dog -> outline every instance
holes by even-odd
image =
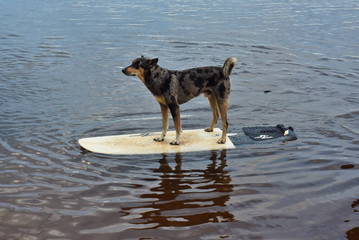
[[[180,136],[182,131],[180,119],[180,104],[185,103],[193,98],[203,94],[208,97],[209,103],[213,113],[213,119],[211,125],[204,131],[212,132],[218,120],[220,112],[223,128],[221,138],[216,142],[223,145],[226,141],[227,129],[228,129],[227,112],[231,83],[229,77],[233,68],[237,62],[236,58],[232,57],[228,58],[224,63],[223,67],[213,67],[213,66],[193,68],[179,71],[163,68],[158,65],[158,58],[150,59],[143,56],[133,60],[131,65],[121,71],[128,76],[137,76],[151,92],[161,107],[162,119],[162,134],[153,140],[160,142],[164,140],[168,129],[169,112],[171,112],[176,132],[176,139],[169,143],[173,145],[180,145]]]

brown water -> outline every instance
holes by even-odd
[[[310,239],[359,239],[359,96],[359,2],[352,0],[306,1],[146,1],[39,1],[1,0],[0,6],[0,239]],[[161,127],[160,107],[139,80],[122,74],[121,69],[142,54],[149,57],[158,57],[160,65],[173,70],[208,65],[221,65],[228,56],[236,56],[239,62],[233,71],[229,114],[230,132],[235,132],[243,126],[285,124],[294,126],[299,139],[293,142],[241,145],[234,150],[179,154],[135,156],[105,156],[82,151],[77,142],[80,137],[159,131]],[[200,97],[181,106],[183,129],[204,128],[210,124],[211,112],[206,98]]]

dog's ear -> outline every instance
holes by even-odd
[[[158,58],[155,58],[148,61],[149,68],[150,67],[151,67],[155,66],[158,62]]]

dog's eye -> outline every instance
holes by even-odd
[[[132,64],[132,65],[135,69],[139,69],[140,63],[140,61],[137,61]]]

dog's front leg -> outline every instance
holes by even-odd
[[[180,119],[180,114],[179,105],[177,104],[169,104],[169,108],[171,112],[172,117],[173,117],[175,129],[176,131],[176,139],[171,142],[170,144],[173,145],[179,145],[180,143],[180,136],[182,131]]]
[[[169,108],[166,106],[168,105],[160,104],[161,108],[162,118],[162,133],[160,137],[154,138],[154,141],[158,141],[159,142],[164,141],[164,139],[168,130],[169,126],[168,122],[169,118]]]

